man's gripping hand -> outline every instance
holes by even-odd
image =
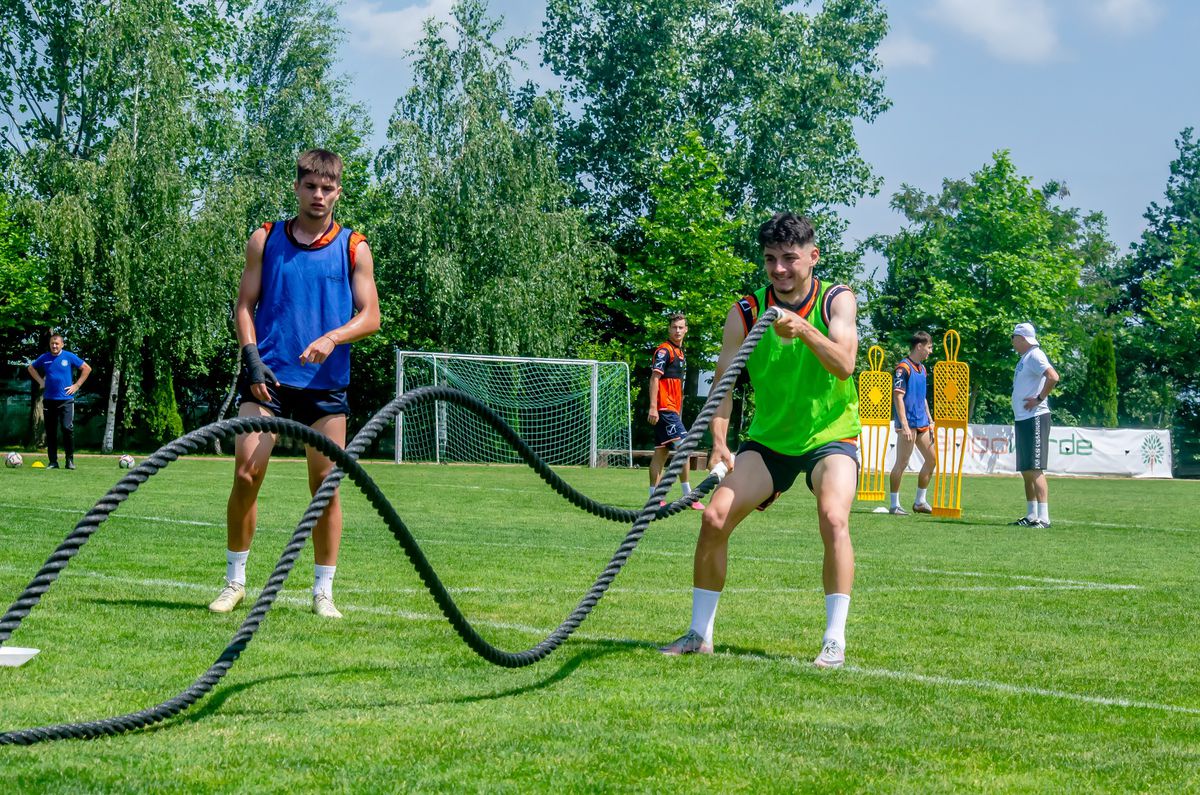
[[[271,369],[262,362],[257,347],[254,343],[248,343],[241,350],[242,359],[251,385],[251,393],[260,400],[269,400],[270,397],[265,384],[279,386],[279,382]]]

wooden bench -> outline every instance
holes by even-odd
[[[611,466],[614,460],[623,460],[629,452],[625,450],[600,449],[597,454],[598,466],[603,467]],[[694,451],[689,456],[689,466],[692,471],[708,470],[708,452]],[[651,450],[632,450],[632,465],[637,466],[643,466],[648,467],[655,451]]]

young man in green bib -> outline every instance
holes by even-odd
[[[755,392],[755,416],[735,459],[726,442],[732,400],[727,396],[712,420],[713,452],[710,460],[724,462],[730,471],[705,510],[694,558],[692,623],[687,633],[660,651],[669,655],[712,652],[715,612],[726,578],[729,537],[738,524],[756,509],[764,510],[803,474],[817,501],[818,524],[824,547],[823,575],[827,620],[821,651],[813,664],[826,669],[844,664],[845,626],[854,574],[854,557],[849,531],[849,512],[856,492],[859,462],[856,440],[860,430],[857,395],[853,380],[858,344],[855,297],[845,285],[831,285],[813,275],[819,257],[810,220],[791,213],[779,213],[761,226],[758,236],[770,285],[738,301],[727,315],[716,373],[718,381],[733,359],[760,313],[773,305],[784,312],[760,340],[745,367]]]

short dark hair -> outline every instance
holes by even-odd
[[[799,246],[803,246],[813,242],[815,233],[812,223],[807,217],[791,212],[778,212],[760,226],[758,233],[758,242],[760,247],[774,246],[792,244]]]
[[[910,338],[910,349],[926,343],[932,343],[932,338],[930,334],[922,330],[913,333]]]
[[[65,342],[65,338],[62,333],[56,332],[52,332],[49,337],[50,341],[56,338],[60,340]]]
[[[306,151],[297,158],[297,171],[296,182],[300,181],[309,174],[315,174],[332,180],[340,186],[343,169],[343,162],[337,154],[320,148],[314,148]]]
[[[671,313],[668,317],[668,326],[678,320],[682,320],[686,323],[686,317],[685,313],[679,311]]]

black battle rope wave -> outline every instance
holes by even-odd
[[[515,668],[529,665],[546,657],[574,632],[596,605],[628,559],[652,521],[682,511],[716,484],[718,477],[710,474],[690,495],[662,508],[659,504],[674,483],[688,454],[695,448],[724,397],[732,389],[755,345],[778,314],[773,308],[763,312],[673,456],[656,489],[639,512],[599,503],[574,489],[545,464],[507,424],[476,398],[446,387],[420,387],[393,400],[364,426],[344,451],[326,437],[297,422],[270,417],[248,417],[219,421],[192,432],[161,448],[126,475],[91,509],[50,557],[0,621],[0,645],[4,644],[99,526],[148,479],[182,456],[204,450],[216,439],[227,441],[245,432],[272,432],[305,442],[335,462],[335,468],[318,489],[255,604],[232,639],[213,665],[177,696],[148,709],[92,722],[53,725],[0,733],[0,745],[28,745],[56,739],[89,739],[120,734],[160,722],[183,712],[211,691],[237,660],[270,610],[316,523],[346,474],[364,493],[391,530],[448,621],[472,650],[495,665]],[[397,414],[422,403],[439,400],[458,404],[485,419],[554,490],[576,506],[607,520],[634,523],[614,555],[570,615],[537,645],[520,652],[507,652],[488,643],[462,614],[402,520],[357,459]]]

